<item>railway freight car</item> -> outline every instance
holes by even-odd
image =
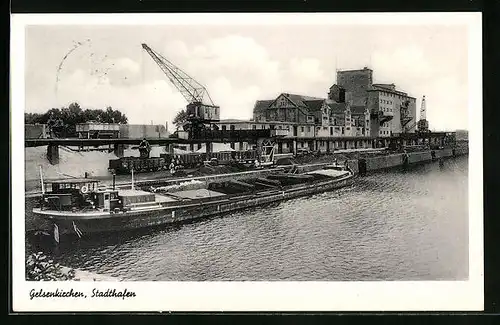
[[[125,157],[117,159],[109,160],[109,165],[108,169],[113,171],[117,174],[129,174],[133,170],[137,172],[158,171],[167,169],[168,165],[163,157],[156,158]]]
[[[160,157],[164,158],[168,165],[173,161],[175,165],[181,165],[186,168],[190,168],[197,167],[201,165],[206,161],[211,160],[215,160],[220,164],[224,164],[228,163],[232,161],[247,162],[253,162],[254,160],[258,160],[258,155],[257,151],[235,151],[231,152],[217,152],[211,153],[209,159],[206,153],[198,153],[176,154],[161,154]]]
[[[132,169],[135,172],[141,172],[167,170],[171,169],[172,163],[177,168],[193,168],[201,166],[208,160],[215,161],[220,164],[226,164],[232,161],[245,162],[252,162],[259,159],[257,151],[253,150],[249,151],[217,152],[211,153],[209,158],[206,153],[167,154],[161,154],[160,157],[151,158],[139,157],[125,157],[117,159],[109,160],[109,165],[108,169],[115,171],[116,174],[130,174]]]

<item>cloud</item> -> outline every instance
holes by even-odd
[[[172,61],[186,63],[179,67],[202,84],[207,84],[218,78],[223,77],[231,81],[232,85],[236,87],[246,87],[251,84],[259,84],[263,88],[276,87],[280,80],[280,65],[278,61],[271,59],[266,49],[251,38],[234,35],[212,39],[210,39],[191,48],[181,41],[177,40],[170,42],[166,47],[170,52],[164,54],[166,58],[172,57]],[[182,53],[183,57],[179,54]]]
[[[328,79],[320,61],[316,58],[294,58],[289,61],[289,67],[285,76],[286,83],[284,83],[287,87],[283,91],[319,97],[326,97],[326,90],[333,82],[333,80]]]
[[[260,88],[254,85],[251,85],[247,87],[239,88],[234,88],[229,80],[223,77],[220,77],[210,84],[211,94],[212,98],[216,104],[220,106],[221,116],[222,119],[234,118],[237,119],[250,119],[253,115],[253,108],[255,101],[261,94]],[[229,97],[228,94],[232,94]]]
[[[354,30],[347,28],[346,33],[306,33],[289,38],[289,32],[264,33],[248,30],[243,35],[227,34],[227,30],[217,32],[218,37],[200,37],[200,35],[216,35],[205,31],[193,33],[183,27],[170,34],[168,41],[157,45],[147,43],[207,88],[215,104],[220,106],[222,118],[250,118],[255,100],[273,98],[283,91],[326,98],[329,86],[335,82],[335,68],[356,69],[369,65],[374,71],[374,82],[394,82],[398,88],[417,98],[418,108],[423,94],[428,101],[428,118],[432,127],[438,129],[451,124],[466,128],[468,99],[467,92],[467,54],[463,31],[452,32],[441,28],[441,35],[434,29],[422,32],[420,27],[411,33],[395,32],[390,29],[383,33],[367,33],[366,29]],[[124,112],[132,123],[163,123],[167,120],[171,121],[178,111],[185,108],[186,101],[148,54],[138,45],[146,39],[162,40],[166,32],[153,30],[147,36],[136,30],[124,36],[122,32],[117,36],[114,31],[103,28],[98,35],[91,36],[92,41],[72,52],[65,61],[60,72],[56,91],[56,71],[64,55],[71,49],[73,40],[79,37],[72,33],[70,37],[56,31],[40,33],[27,37],[26,70],[26,110],[42,112],[51,107],[59,107],[78,100],[83,107],[103,108],[109,105]],[[80,39],[85,39],[89,30],[82,30]],[[330,44],[345,44],[339,47]]]
[[[426,95],[426,110],[427,119],[430,123],[430,128],[436,130],[450,130],[467,127],[467,115],[468,99],[467,86],[460,74],[454,73],[452,68],[455,63],[450,66],[440,65],[431,62],[431,57],[427,56],[422,48],[414,44],[395,48],[391,50],[377,50],[373,56],[374,82],[380,82],[395,83],[397,88],[409,93],[409,95],[417,98],[417,118],[420,118],[420,108],[422,96]]]
[[[323,81],[325,78],[324,72],[321,68],[321,63],[318,59],[312,58],[303,58],[301,59],[297,58],[293,58],[290,62],[290,68],[292,75],[300,78],[307,82],[312,82]]]
[[[400,80],[403,84],[410,83],[420,82],[428,80],[433,77],[431,66],[421,48],[415,45],[407,45],[409,46],[399,47],[392,50],[379,50],[375,51],[372,57],[372,62],[373,68],[378,76],[389,76],[393,80]],[[380,82],[388,82],[392,80],[380,80]]]
[[[157,80],[143,84],[130,85],[129,87],[118,87],[107,77],[100,78],[94,75],[90,75],[81,70],[77,70],[60,85],[57,98],[57,106],[61,107],[67,105],[72,102],[79,102],[83,108],[97,108],[101,109],[110,106],[121,111],[127,115],[130,124],[150,124],[151,120],[156,124],[165,124],[166,121],[172,121],[177,112],[185,108],[186,102],[180,93],[175,89],[166,80]],[[171,123],[168,128],[172,129]]]
[[[430,128],[437,130],[451,130],[457,128],[467,128],[468,124],[468,100],[469,98],[467,86],[458,82],[455,77],[445,76],[437,79],[429,85],[426,90],[426,104],[427,118],[430,122]]]
[[[132,73],[139,73],[141,69],[140,65],[135,61],[129,58],[121,58],[114,60],[116,68],[126,70]]]

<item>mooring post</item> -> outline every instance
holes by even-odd
[[[58,145],[56,144],[49,144],[47,148],[47,158],[50,163],[50,164],[55,165],[59,163],[59,156]]]

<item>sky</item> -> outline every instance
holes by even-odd
[[[145,43],[168,59],[206,87],[215,104],[221,106],[221,118],[250,119],[255,100],[273,99],[283,92],[326,98],[330,86],[336,82],[336,70],[372,68],[375,83],[395,83],[397,88],[417,98],[417,115],[420,108],[422,96],[426,96],[427,118],[433,130],[468,129],[468,60],[467,27],[458,25],[343,25],[222,25],[106,26],[88,26],[34,25],[26,27],[25,78],[26,112],[44,112],[51,108],[64,106],[76,101],[84,108],[103,108],[110,106],[125,113],[131,124],[166,124],[172,130],[172,118],[188,104],[152,59],[140,46]]]

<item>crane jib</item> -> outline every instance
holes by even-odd
[[[220,112],[219,107],[214,104],[206,88],[201,84],[160,54],[150,48],[147,44],[143,43],[142,47],[151,57],[164,73],[170,81],[184,97],[189,104],[187,106],[187,111],[189,118],[197,121],[197,123],[208,124],[219,121]]]
[[[168,78],[181,93],[189,103],[198,102],[204,102],[205,93],[208,98],[208,104],[214,105],[205,87],[181,69],[165,58],[160,54],[151,49],[147,44],[142,44],[142,46],[162,70]]]

